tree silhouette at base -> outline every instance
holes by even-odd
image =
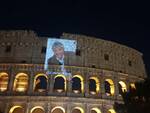
[[[150,113],[150,92],[149,94],[150,88],[150,79],[147,79],[143,82],[139,82],[135,83],[136,89],[130,89],[128,92],[122,93],[122,97],[123,97],[124,104],[120,104],[116,102],[114,105],[114,107],[117,113]]]

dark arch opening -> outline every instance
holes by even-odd
[[[80,78],[76,77],[75,76],[72,80],[72,91],[76,92],[77,93],[81,93],[81,82]]]
[[[107,94],[111,94],[110,89],[110,83],[107,81],[105,81],[105,93]]]
[[[121,84],[118,83],[118,88],[120,96],[123,92],[122,93],[122,88]]]
[[[47,78],[44,76],[40,76],[36,78],[36,83],[35,81],[36,86],[35,87],[35,91],[40,92],[45,92],[47,88]]]
[[[91,113],[98,113],[94,110],[91,110]]]
[[[77,109],[75,109],[71,112],[74,113],[81,113],[81,111]]]
[[[59,92],[65,91],[65,81],[63,77],[57,77],[55,78],[54,87],[54,91],[61,91]]]
[[[89,79],[89,91],[97,92],[96,91],[96,81],[93,79]]]
[[[60,109],[59,108],[55,109],[52,113],[62,113],[64,112]]]
[[[32,113],[45,113],[41,108],[37,108],[33,110]]]

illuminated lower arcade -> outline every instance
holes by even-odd
[[[134,82],[143,80],[146,76],[145,69],[141,55],[138,51],[115,43],[93,38],[80,35],[66,34],[62,34],[65,39],[77,40],[72,43],[76,43],[76,55],[67,58],[65,66],[63,61],[63,69],[68,73],[62,73],[62,64],[52,64],[47,63],[48,70],[45,69],[45,61],[47,42],[47,38],[39,38],[34,32],[20,31],[12,31],[8,32],[2,31],[0,34],[0,49],[2,50],[0,56],[0,113],[117,113],[114,108],[114,102],[123,103],[121,95],[122,92],[126,92],[133,89],[136,89]],[[8,40],[6,36],[13,37]],[[126,51],[122,53],[122,50],[126,50]]]
[[[14,73],[9,73],[8,71],[0,72],[0,92],[1,96],[7,95],[7,97],[1,99],[1,103],[9,101],[12,95],[13,97],[8,105],[7,103],[7,108],[6,113],[108,113],[116,113],[113,107],[113,102],[109,101],[109,99],[116,99],[121,102],[121,93],[135,87],[134,83],[119,79],[115,79],[111,75],[107,76],[97,75],[95,71],[101,71],[103,70],[87,69],[93,71],[93,75],[88,75],[86,76],[82,74],[86,72],[80,73],[76,72],[70,77],[61,74],[55,75],[51,75],[49,76],[42,72],[43,66],[41,65],[38,66],[38,69],[34,69],[35,65],[27,65],[21,64],[17,65],[11,64],[1,64],[0,67],[1,69],[4,65],[6,69],[10,67],[15,68],[20,66],[20,71],[18,70]],[[78,69],[77,67],[72,67],[68,66],[70,67],[66,67],[67,70]],[[27,72],[28,69],[37,70],[35,74],[31,71],[32,72]],[[57,69],[58,66],[53,66],[53,69]],[[81,69],[86,71],[86,68]],[[125,74],[121,77],[126,76]],[[104,70],[103,71],[105,74]]]

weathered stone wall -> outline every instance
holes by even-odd
[[[93,38],[95,37],[90,37],[82,35],[77,35],[65,33],[61,36],[61,38],[77,40],[77,49],[80,50],[81,56],[77,55],[72,58],[68,59],[68,65],[78,66],[83,67],[93,67],[100,69],[105,69],[133,75],[141,77],[146,77],[145,65],[144,65],[142,57],[142,54],[136,50],[133,49],[123,45],[118,44],[114,42]],[[0,34],[0,62],[3,63],[16,63],[43,64],[45,59],[45,54],[41,53],[42,47],[46,47],[47,45],[47,38],[49,37],[39,37],[32,31],[1,31]],[[6,52],[6,50],[7,46],[11,46],[11,52]],[[106,55],[109,57],[109,60],[105,60],[104,56]]]
[[[39,93],[33,91],[35,77],[40,73],[44,75],[46,72],[44,68],[45,53],[41,53],[42,48],[47,46],[47,37],[39,37],[32,31],[26,31],[19,30],[15,31],[0,31],[0,73],[4,72],[8,74],[9,80],[8,84],[7,91],[3,92],[0,92],[0,110],[4,113],[8,113],[11,107],[16,106],[22,106],[25,113],[30,113],[31,109],[36,106],[40,106],[44,108],[45,113],[51,113],[52,109],[58,106],[64,108],[67,113],[71,113],[74,107],[81,107],[84,111],[84,113],[91,113],[91,108],[96,108],[100,109],[102,113],[107,113],[109,109],[113,108],[113,104],[117,101],[122,103],[122,98],[119,94],[118,83],[119,81],[123,81],[127,86],[127,90],[129,90],[129,85],[138,81],[144,80],[146,76],[145,68],[142,57],[142,54],[136,50],[123,45],[118,44],[114,42],[104,40],[86,36],[65,33],[59,38],[77,40],[77,48],[80,52],[80,55],[73,56],[72,58],[68,59],[68,63],[65,67],[66,70],[72,74],[72,76],[77,75],[81,75],[83,79],[84,88],[84,92],[80,94],[76,94],[72,92],[72,83],[66,76],[67,80],[67,91],[62,93],[54,92],[53,90],[55,78],[56,75],[52,75],[48,76],[48,83],[47,88],[45,93]],[[15,78],[18,73],[23,73],[27,74],[28,78],[28,87],[27,92],[20,93],[13,91],[13,86]],[[94,77],[98,78],[99,82],[100,91],[95,95],[90,94],[89,89],[89,78],[94,76]],[[106,79],[111,79],[114,84],[115,94],[110,96],[106,95],[104,83]],[[50,69],[51,72],[59,71],[59,66],[52,65]],[[106,54],[109,58],[109,60],[104,59]]]
[[[146,76],[145,67],[142,57],[142,53],[141,53],[136,50],[123,45],[121,45],[117,43],[100,39],[98,39],[94,37],[90,37],[82,35],[76,35],[72,34],[64,33],[62,37],[62,38],[73,39],[77,40],[78,46],[78,48],[81,52],[81,56],[76,57],[81,65],[87,67],[92,67],[92,65],[95,65],[96,68],[98,68],[110,70],[134,75],[144,77]],[[104,56],[106,53],[109,57],[109,60],[105,60]],[[129,65],[129,62],[131,62],[131,65]]]
[[[57,97],[53,96],[49,97],[36,96],[31,98],[30,97],[22,96],[23,97],[19,96],[18,97],[14,97],[13,100],[11,97],[7,97],[0,100],[3,100],[4,104],[7,109],[4,110],[4,113],[9,113],[9,111],[11,107],[16,105],[21,106],[24,108],[25,113],[30,113],[31,110],[36,106],[40,106],[44,108],[45,112],[46,113],[51,113],[51,110],[56,107],[61,107],[65,109],[65,113],[72,113],[72,110],[76,107],[81,107],[84,111],[84,113],[91,113],[91,109],[94,108],[99,108],[102,113],[107,113],[109,109],[113,108],[114,101],[110,101],[99,99],[91,99],[81,98],[71,97],[73,98],[67,97]],[[11,103],[10,101],[11,99]]]

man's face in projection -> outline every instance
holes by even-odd
[[[54,56],[55,54],[56,58],[60,58],[59,59],[63,58],[64,52],[64,48],[60,47],[56,47],[52,50],[54,51]]]

